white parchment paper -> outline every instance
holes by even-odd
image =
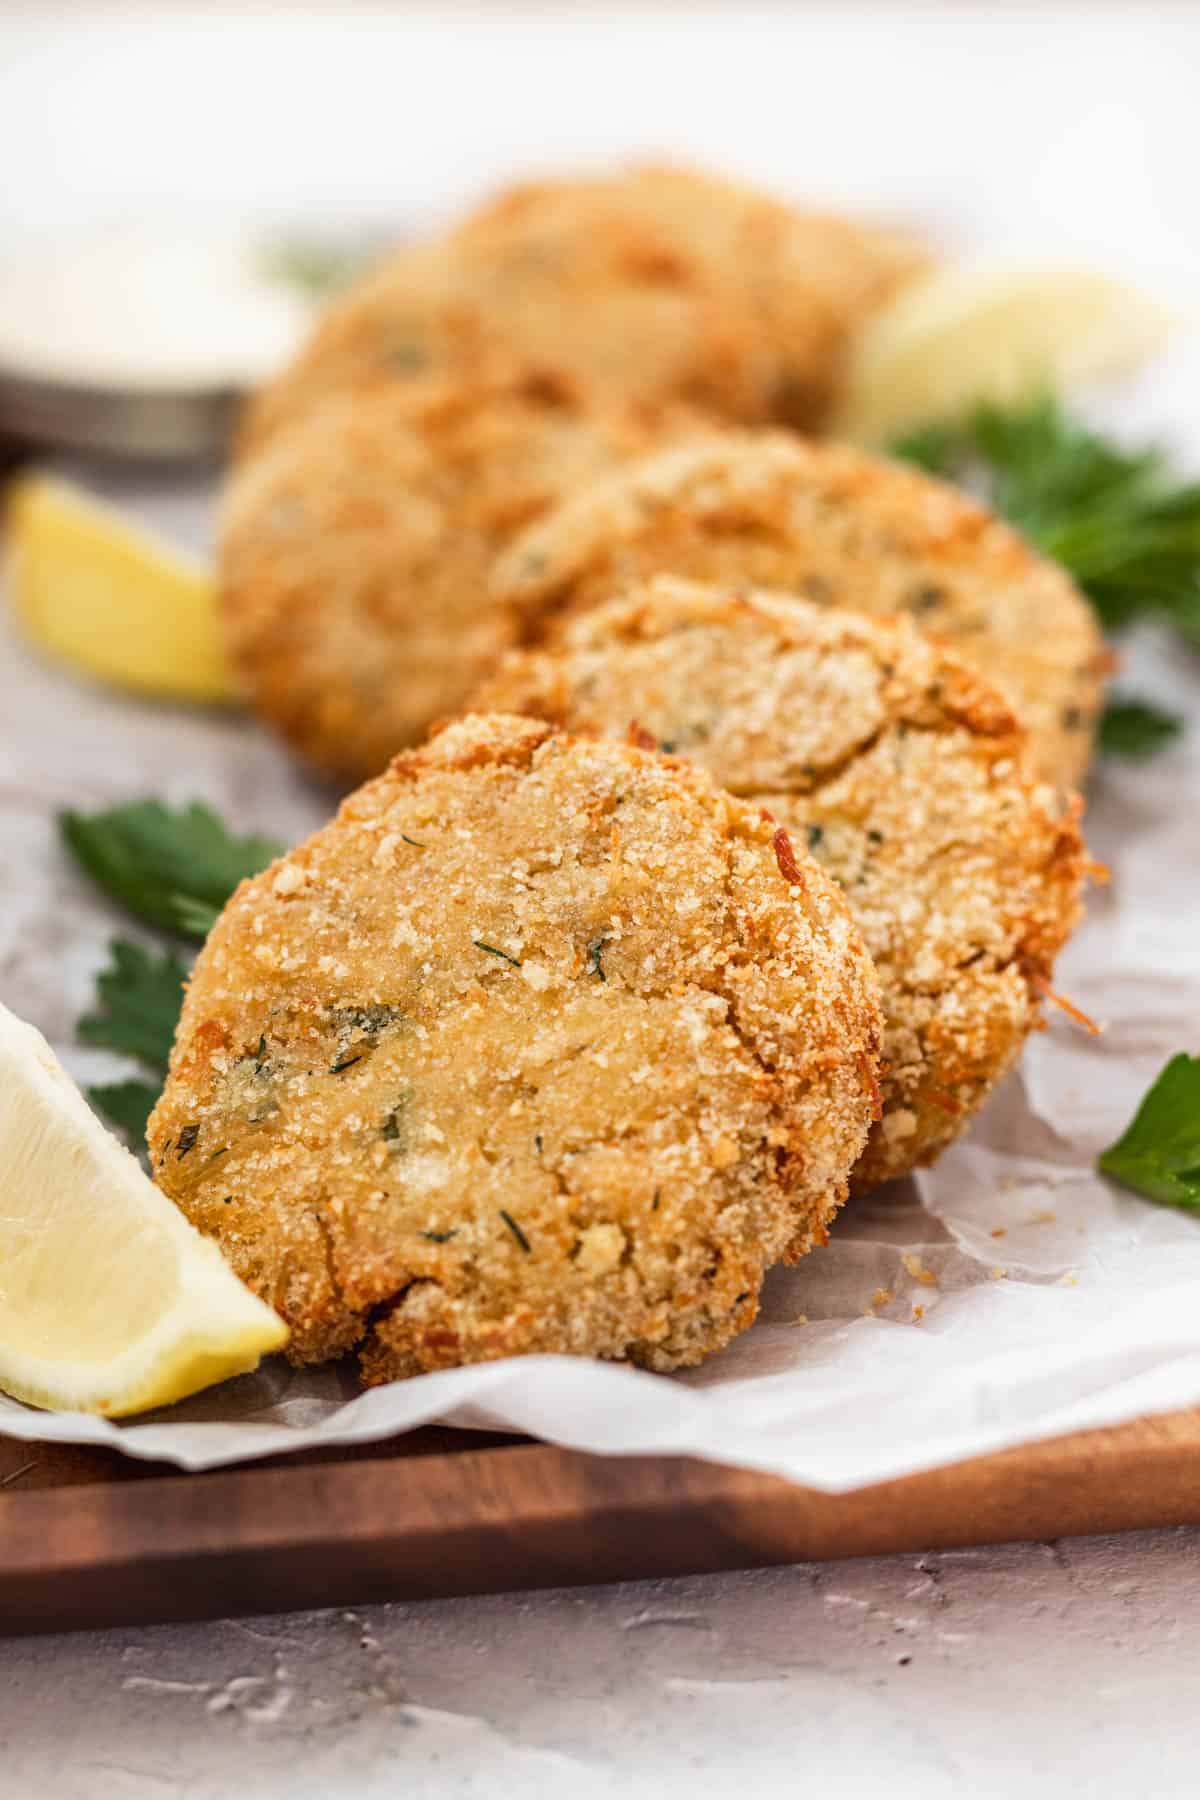
[[[757,1326],[698,1371],[672,1378],[568,1358],[536,1357],[431,1375],[362,1394],[345,1368],[295,1373],[280,1361],[156,1416],[128,1424],[35,1412],[0,1396],[0,1431],[21,1438],[102,1444],[195,1469],[317,1445],[370,1441],[432,1421],[513,1430],[593,1452],[690,1454],[775,1472],[831,1492],[1046,1436],[1200,1402],[1200,1220],[1151,1206],[1094,1175],[1094,1154],[1118,1134],[1168,1054],[1200,1046],[1200,661],[1148,633],[1128,646],[1124,682],[1188,711],[1192,728],[1183,745],[1145,765],[1106,764],[1093,783],[1087,820],[1093,851],[1113,867],[1112,886],[1092,892],[1089,920],[1060,963],[1056,985],[1107,1028],[1094,1040],[1056,1013],[969,1135],[933,1171],[848,1205],[828,1247],[769,1277]],[[41,1028],[80,1079],[112,1078],[115,1060],[72,1044],[74,1020],[86,1008],[107,937],[130,927],[74,872],[58,848],[53,814],[64,805],[95,807],[148,793],[210,800],[239,825],[293,840],[323,821],[332,805],[249,720],[130,701],[78,683],[33,658],[5,623],[0,633],[0,1000]],[[131,496],[143,510],[182,538],[203,537],[204,505],[195,495],[168,490]],[[1178,366],[1142,389],[1136,425],[1155,424],[1147,390],[1182,417],[1186,392]]]

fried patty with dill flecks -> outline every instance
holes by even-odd
[[[148,1133],[156,1180],[290,1325],[295,1360],[318,1361],[357,1349],[368,1382],[523,1352],[560,1352],[630,1359],[661,1370],[695,1363],[752,1322],[765,1268],[823,1241],[878,1106],[879,985],[838,888],[784,832],[689,765],[612,742],[579,741],[528,719],[491,715],[456,722],[347,799],[333,823],[237,891],[205,945],[189,985],[167,1084]]]
[[[515,654],[474,699],[477,706],[531,714],[573,731],[624,736],[632,718],[647,740],[699,762],[723,787],[768,809],[841,885],[881,977],[885,1013],[882,1111],[852,1183],[866,1188],[936,1159],[1011,1065],[1039,1016],[1055,956],[1078,919],[1085,860],[1075,803],[1062,804],[1030,765],[1028,740],[1002,697],[956,656],[923,640],[907,622],[828,612],[776,595],[741,595],[660,576],[636,593],[576,617],[552,650]]]
[[[518,637],[512,609],[489,600],[487,580],[494,559],[514,535],[568,490],[683,431],[684,418],[656,407],[592,407],[553,381],[525,376],[484,381],[462,377],[385,382],[369,393],[328,398],[304,424],[283,433],[260,455],[237,470],[225,495],[218,566],[221,615],[232,657],[255,707],[313,766],[340,780],[357,781],[379,772],[395,752],[422,737],[432,721],[457,709],[473,686]]]
[[[783,590],[823,607],[909,616],[922,632],[951,646],[1000,689],[1031,731],[1045,777],[1068,789],[1081,781],[1087,768],[1109,660],[1091,608],[1062,569],[1034,553],[1018,534],[957,488],[912,469],[838,444],[810,443],[779,433],[728,432],[652,454],[567,496],[550,514],[518,537],[496,567],[492,589],[497,603],[524,613],[526,636],[550,633],[563,616],[586,609],[662,572],[731,587]]]
[[[250,457],[334,392],[366,391],[383,379],[458,373],[477,378],[500,360],[570,381],[600,397],[691,404],[731,420],[818,426],[837,391],[846,351],[859,324],[925,265],[921,251],[895,234],[846,219],[802,211],[776,198],[701,170],[652,164],[583,177],[526,182],[487,200],[442,237],[403,248],[371,275],[338,295],[295,362],[253,400],[240,431],[239,454]]]

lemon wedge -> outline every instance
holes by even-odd
[[[8,510],[11,586],[19,618],[31,639],[46,652],[93,677],[151,695],[202,702],[228,702],[238,696],[219,632],[213,577],[199,561],[193,561],[74,486],[55,478],[33,475],[15,483]]]
[[[164,1405],[256,1366],[261,1356],[281,1348],[289,1335],[281,1320],[237,1279],[214,1245],[199,1234],[147,1177],[138,1162],[108,1134],[38,1032],[0,1005],[0,1389],[39,1408],[120,1416]]]
[[[1103,379],[1132,369],[1163,342],[1172,320],[1167,311],[1131,286],[1102,273],[1066,270],[1007,270],[950,266],[905,287],[898,298],[875,315],[857,339],[833,434],[875,446],[919,425],[952,420],[978,400],[1004,404],[1026,399],[1039,390]]]

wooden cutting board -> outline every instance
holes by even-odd
[[[109,1452],[0,1439],[0,1632],[24,1633],[672,1575],[809,1560],[1200,1523],[1200,1411],[1187,1411],[1026,1447],[835,1497],[759,1474],[675,1458],[601,1458],[511,1439],[434,1428],[356,1450],[340,1449],[197,1476]]]

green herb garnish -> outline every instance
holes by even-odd
[[[1181,1052],[1169,1060],[1146,1094],[1124,1135],[1098,1158],[1097,1168],[1123,1185],[1158,1202],[1187,1210],[1200,1211],[1200,1059]]]
[[[1155,754],[1179,736],[1183,729],[1183,720],[1178,716],[1141,699],[1116,696],[1107,705],[1099,725],[1099,745],[1104,754],[1131,759],[1145,759]]]
[[[892,453],[972,488],[1045,553],[1066,567],[1092,601],[1103,624],[1111,630],[1148,616],[1166,620],[1194,645],[1200,645],[1200,483],[1181,484],[1172,474],[1167,456],[1156,447],[1129,452],[1069,418],[1053,397],[1045,396],[1011,407],[978,405],[961,425],[930,426],[909,434],[892,445]]]
[[[69,810],[60,815],[60,827],[65,843],[82,866],[102,888],[138,918],[201,942],[240,881],[263,870],[281,852],[282,846],[264,837],[235,838],[211,809],[198,801],[175,813],[156,800],[143,800],[91,815]]]
[[[1154,447],[1128,451],[1068,417],[1053,397],[1045,396],[1010,407],[985,404],[975,408],[961,424],[931,425],[908,434],[893,444],[891,453],[975,491],[1049,557],[1061,563],[1090,599],[1104,628],[1113,632],[1142,619],[1166,624],[1194,648],[1200,648],[1200,483],[1179,483],[1164,452]],[[1151,755],[1175,734],[1114,724],[1100,741],[1120,755]],[[930,606],[941,603],[937,589],[931,589]],[[1128,748],[1135,734],[1139,748]]]
[[[456,1229],[449,1229],[444,1231],[422,1230],[418,1234],[428,1240],[439,1244],[443,1244],[449,1241],[457,1234]]]
[[[371,259],[371,251],[364,246],[355,247],[310,237],[295,236],[269,244],[261,254],[262,272],[269,281],[288,287],[306,297],[318,300],[325,299],[343,287],[358,274]]]
[[[522,1250],[527,1254],[531,1252],[531,1245],[520,1225],[505,1209],[499,1209],[499,1215],[510,1232]]]
[[[161,1076],[165,1076],[179,1014],[186,971],[184,964],[172,953],[160,957],[135,943],[118,938],[110,944],[110,964],[95,978],[99,1009],[78,1020],[77,1033],[82,1043],[114,1050],[135,1058]]]
[[[234,838],[211,810],[197,802],[175,814],[153,799],[94,814],[65,811],[59,822],[64,842],[91,877],[135,916],[180,935],[202,939],[236,886],[279,854],[281,846],[264,837]],[[154,1084],[134,1079],[91,1087],[88,1096],[99,1111],[139,1145],[165,1076],[181,1005],[187,967],[173,951],[157,954],[121,938],[111,944],[109,966],[96,978],[97,1007],[77,1023],[79,1040],[136,1058],[155,1079]],[[254,1068],[261,1073],[266,1044],[260,1037]]]
[[[486,953],[503,960],[517,968],[521,967],[521,961],[506,952],[481,940],[472,940],[475,947]]]
[[[602,955],[606,939],[602,936],[593,940],[588,947],[588,960],[594,976],[604,983],[607,979],[602,962]]]
[[[156,1104],[161,1090],[161,1084],[151,1085],[135,1079],[116,1083],[95,1085],[87,1088],[87,1096],[93,1106],[113,1125],[125,1133],[137,1144],[144,1144],[148,1119]]]
[[[182,1160],[194,1147],[199,1135],[200,1127],[198,1123],[193,1123],[185,1126],[181,1129],[176,1148],[176,1160]]]

